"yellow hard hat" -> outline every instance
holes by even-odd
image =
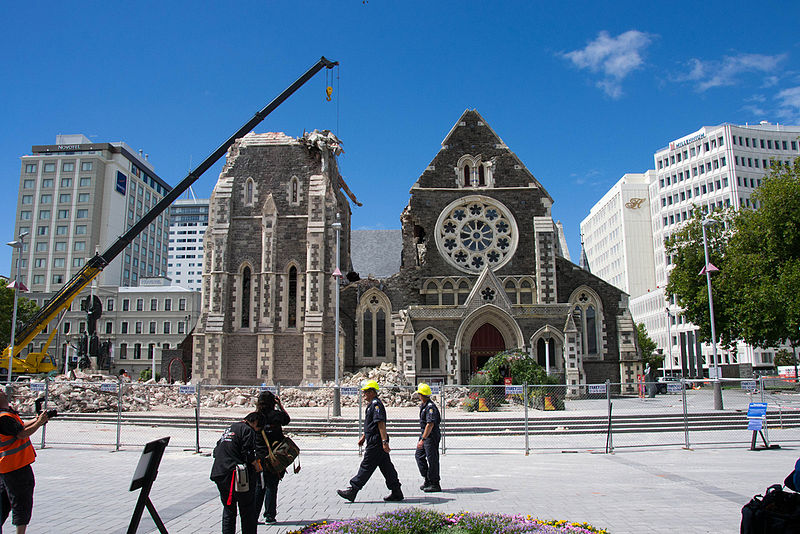
[[[378,384],[375,380],[371,380],[366,382],[362,384],[361,390],[364,391],[369,389],[373,389],[377,392],[380,389]]]
[[[426,396],[431,396],[432,391],[429,385],[425,383],[419,383],[418,386],[416,393]]]

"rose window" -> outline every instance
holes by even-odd
[[[447,206],[440,215],[436,227],[436,241],[438,250],[448,262],[463,271],[473,273],[481,272],[485,267],[495,270],[508,262],[515,252],[518,238],[516,222],[508,209],[496,200],[478,194],[461,198]]]

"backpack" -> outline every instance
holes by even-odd
[[[800,494],[784,491],[782,485],[776,484],[769,487],[763,496],[757,495],[747,504],[742,508],[742,519],[740,529],[740,534],[800,534]]]

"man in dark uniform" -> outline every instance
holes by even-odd
[[[420,474],[424,477],[424,482],[420,489],[425,492],[441,492],[439,463],[440,423],[441,419],[440,412],[430,398],[432,393],[429,384],[420,383],[416,392],[419,396],[421,401],[419,419],[421,434],[416,447],[415,456]]]
[[[391,461],[389,454],[390,450],[388,434],[386,430],[386,414],[384,406],[377,396],[379,385],[374,380],[368,382],[361,387],[367,405],[364,423],[364,433],[359,440],[359,446],[366,444],[364,455],[357,474],[350,481],[350,486],[346,489],[337,491],[338,495],[347,500],[353,502],[359,490],[361,490],[374,472],[376,468],[380,469],[391,492],[388,496],[384,497],[384,501],[402,501],[404,498],[396,470]]]
[[[256,454],[256,432],[260,432],[264,426],[265,418],[260,412],[252,412],[246,416],[244,420],[233,424],[226,430],[216,444],[214,451],[214,461],[210,476],[211,480],[217,484],[223,506],[222,534],[235,534],[236,525],[237,503],[242,525],[241,534],[257,534],[257,520],[260,504],[256,508],[255,497],[255,477],[260,468]],[[238,464],[248,465],[249,491],[237,492],[234,487],[233,472]]]

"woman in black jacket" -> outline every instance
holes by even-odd
[[[269,455],[268,447],[264,440],[265,435],[273,448],[285,438],[281,427],[290,423],[290,417],[283,407],[278,397],[269,391],[264,391],[259,396],[256,408],[258,412],[264,415],[265,421],[263,432],[259,432],[256,437],[256,448],[258,456],[262,459],[263,471],[263,477],[257,477],[257,486],[255,500],[257,511],[263,501],[265,510],[264,515],[266,523],[275,523],[276,514],[278,485],[285,474],[285,470],[279,473],[273,473],[268,467],[269,463],[266,459]]]

